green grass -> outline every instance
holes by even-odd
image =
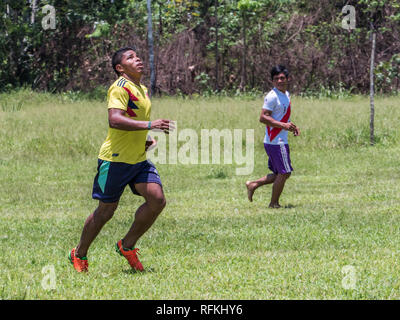
[[[355,97],[343,100],[309,100],[294,97],[292,119],[303,131],[299,138],[290,137],[292,163],[295,170],[284,191],[280,202],[287,207],[277,210],[267,209],[272,187],[266,186],[256,191],[253,203],[248,202],[244,181],[259,178],[267,172],[267,159],[262,143],[264,129],[258,121],[262,99],[154,99],[152,119],[163,117],[177,120],[179,129],[192,128],[199,133],[201,129],[255,128],[255,168],[251,176],[236,176],[235,165],[157,165],[162,179],[167,200],[167,207],[153,226],[138,243],[146,273],[132,273],[126,261],[114,252],[114,244],[125,234],[132,222],[133,214],[143,200],[126,189],[115,216],[103,229],[89,251],[90,274],[77,274],[67,260],[68,251],[78,243],[84,221],[97,204],[91,197],[91,187],[96,170],[98,150],[107,132],[106,103],[87,100],[72,101],[67,98],[22,90],[16,93],[0,95],[0,191],[0,240],[2,251],[0,258],[0,298],[5,299],[400,299],[400,283],[398,273],[400,240],[398,230],[400,223],[400,150],[398,125],[400,121],[399,98],[376,98],[376,123],[377,145],[369,147],[369,102],[367,97]],[[354,266],[356,285],[347,289],[342,285],[347,275],[342,272],[344,266]],[[41,286],[47,275],[41,271],[47,266],[54,267],[55,287],[51,289]]]

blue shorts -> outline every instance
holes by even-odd
[[[291,163],[289,145],[287,144],[271,145],[273,144],[264,144],[265,149],[269,158],[268,161],[268,166],[271,171],[275,174],[284,174],[292,172],[293,170]]]
[[[127,184],[135,195],[140,195],[136,190],[134,185],[138,183],[156,183],[163,187],[157,170],[151,161],[147,160],[134,164],[130,164],[119,162],[111,162],[99,159],[98,162],[97,173],[93,185],[92,198],[100,200],[103,202],[109,203],[118,201]]]

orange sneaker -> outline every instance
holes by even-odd
[[[119,240],[116,244],[115,248],[116,252],[125,257],[128,261],[131,267],[136,270],[140,271],[144,271],[144,269],[142,265],[137,256],[139,249],[135,248],[133,249],[127,250],[122,247],[122,240]]]
[[[87,257],[78,258],[75,254],[76,248],[72,249],[69,255],[69,259],[70,261],[73,265],[75,269],[79,272],[88,272],[88,262]]]

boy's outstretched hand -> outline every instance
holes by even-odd
[[[285,123],[282,125],[283,129],[287,130],[288,131],[293,132],[294,136],[299,136],[300,134],[300,130],[294,123],[290,122],[286,123]]]
[[[166,135],[167,134],[175,129],[175,125],[173,121],[171,120],[163,119],[160,119],[152,121],[151,126],[151,130],[159,131],[163,131]]]
[[[293,135],[295,136],[299,136],[300,134],[300,129],[296,126],[294,130],[293,131]]]

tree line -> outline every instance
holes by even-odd
[[[375,32],[375,68],[374,72],[377,92],[386,93],[398,92],[400,87],[400,4],[398,0],[322,0],[317,2],[306,0],[211,0],[194,1],[190,0],[125,0],[52,0],[4,0],[0,5],[0,91],[25,86],[53,92],[73,90],[92,91],[109,85],[115,78],[111,65],[111,56],[116,49],[127,46],[134,46],[146,65],[145,83],[149,86],[152,77],[155,94],[198,94],[223,92],[230,93],[237,92],[266,91],[269,87],[269,69],[276,64],[285,64],[292,73],[291,89],[294,93],[305,94],[326,90],[344,90],[354,93],[368,93],[370,86],[371,38]],[[149,46],[153,48],[154,74],[150,74]],[[353,6],[354,17],[343,11],[344,6]],[[351,28],[347,28],[342,24],[349,18],[353,19]],[[147,17],[151,8],[151,26]],[[153,41],[148,42],[149,30]]]

